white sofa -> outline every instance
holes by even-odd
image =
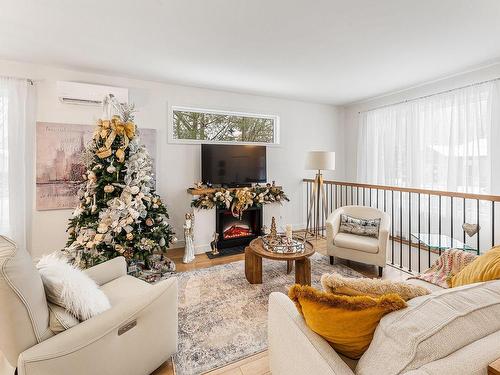
[[[382,276],[383,269],[386,264],[386,252],[389,245],[390,216],[384,212],[371,207],[359,206],[343,206],[331,213],[326,222],[327,238],[327,253],[330,257],[330,263],[333,264],[334,257],[341,258],[378,266],[379,276]],[[381,219],[378,239],[376,238],[356,235],[348,233],[343,233],[339,232],[340,223],[342,214],[346,214],[356,218],[369,219]]]
[[[149,374],[167,360],[177,349],[177,279],[168,279],[153,286],[126,274],[126,262],[122,256],[87,270],[87,274],[97,282],[110,300],[112,308],[105,312],[64,331],[56,335],[49,329],[49,311],[41,278],[26,250],[17,248],[12,242],[0,236],[0,349],[12,369],[17,368],[17,375],[81,375],[88,374],[111,375],[117,374],[138,375]]]
[[[410,300],[407,308],[386,315],[381,321],[375,332],[372,343],[359,361],[352,360],[340,355],[321,337],[309,329],[293,303],[284,293],[271,293],[269,302],[268,332],[270,367],[272,375],[303,375],[307,374],[322,375],[393,375],[397,374],[416,375],[486,375],[488,365],[500,357],[500,280],[483,283],[479,283],[452,289],[443,289],[419,280],[408,280],[412,283],[425,286],[433,290],[432,294]]]

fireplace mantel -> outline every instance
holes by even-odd
[[[198,196],[206,194],[214,193],[221,190],[222,188],[199,188],[201,189],[195,188],[187,188],[187,193],[194,196]],[[244,189],[241,187],[238,187],[234,188],[223,188],[225,190],[234,191]],[[275,186],[275,188],[282,190],[282,186]]]

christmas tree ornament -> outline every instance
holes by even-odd
[[[82,268],[87,268],[121,255],[125,257],[133,275],[149,281],[156,281],[166,273],[175,270],[175,264],[163,255],[173,240],[173,231],[167,222],[168,216],[166,207],[155,191],[151,157],[140,139],[140,134],[134,122],[134,106],[118,103],[114,97],[110,96],[104,100],[107,117],[99,120],[91,140],[81,156],[87,170],[78,195],[80,202],[74,211],[68,227],[69,238],[64,251],[74,264]]]

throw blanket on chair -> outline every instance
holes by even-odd
[[[477,256],[477,255],[457,249],[451,249],[443,252],[430,268],[418,275],[410,278],[420,279],[443,288],[449,288],[448,279],[457,273],[474,260]]]

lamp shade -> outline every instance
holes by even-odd
[[[323,151],[310,151],[307,155],[305,168],[309,170],[335,170],[335,152]]]

